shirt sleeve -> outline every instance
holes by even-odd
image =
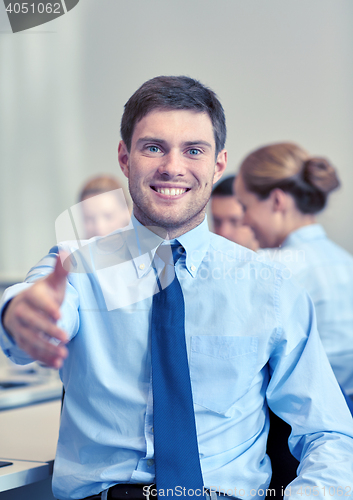
[[[11,299],[30,287],[37,281],[44,278],[53,271],[58,254],[58,247],[53,247],[49,252],[47,256],[40,261],[30,270],[25,279],[25,282],[14,285],[5,290],[0,303],[0,346],[7,357],[17,364],[26,364],[35,361],[26,352],[19,348],[13,338],[8,334],[4,328],[2,320],[4,311]],[[77,292],[70,282],[70,278],[68,278],[65,299],[61,307],[61,318],[58,322],[58,326],[66,331],[70,339],[74,337],[78,330],[79,324],[79,316],[78,312],[79,304],[79,298]]]
[[[329,363],[318,334],[314,306],[307,293],[290,281],[284,281],[278,295],[277,306],[279,326],[276,342],[270,360],[270,381],[266,393],[269,406],[274,413],[291,425],[292,430],[289,440],[289,450],[300,462],[298,476],[290,485],[290,495],[298,498],[311,488],[311,496],[321,498],[330,497],[353,497],[353,420]]]

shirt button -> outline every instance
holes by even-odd
[[[152,433],[154,433],[154,427],[151,428]]]
[[[196,270],[196,268],[193,264],[191,267],[191,271],[195,272]]]
[[[154,460],[152,459],[148,459],[147,461],[147,465],[150,467],[154,464]]]
[[[139,265],[139,269],[142,270],[145,268],[145,263],[144,265],[143,263]]]

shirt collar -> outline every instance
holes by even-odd
[[[139,222],[132,213],[131,220],[134,231],[130,232],[129,236],[126,240],[127,246],[131,255],[133,264],[134,264],[138,278],[142,278],[144,276],[151,270],[156,251],[160,244],[165,240],[156,234]]]
[[[151,268],[153,259],[158,246],[165,243],[172,243],[176,240],[182,245],[185,250],[185,265],[189,273],[195,278],[199,267],[206,254],[210,240],[210,234],[206,215],[203,222],[193,229],[175,239],[170,241],[164,240],[144,226],[139,222],[132,213],[131,220],[135,230],[136,240],[138,243],[143,239],[143,245],[139,249],[139,243],[136,247],[136,242],[134,244],[130,241],[127,242],[138,276],[142,278]],[[146,248],[145,243],[149,242]],[[146,252],[147,247],[150,251]]]
[[[205,216],[203,222],[191,230],[177,238],[180,244],[184,247],[186,256],[185,265],[190,274],[194,277],[196,277],[197,271],[203,260],[209,247],[210,239],[210,233],[207,221],[207,216]]]
[[[290,246],[297,243],[316,240],[326,238],[326,233],[323,227],[319,224],[309,224],[311,225],[304,226],[292,232],[285,240],[282,245],[282,247]]]

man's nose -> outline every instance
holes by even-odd
[[[185,168],[183,156],[177,151],[172,150],[162,157],[160,167],[159,165],[158,171],[160,174],[171,178],[176,176],[185,175]]]

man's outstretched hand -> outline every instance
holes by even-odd
[[[19,347],[29,354],[34,359],[40,361],[53,368],[60,368],[68,353],[67,349],[64,345],[68,340],[66,333],[55,325],[60,317],[60,308],[65,296],[67,271],[63,268],[60,257],[58,257],[53,273],[38,282],[12,299],[7,307],[3,316],[3,324],[8,333],[13,337]],[[68,255],[61,253],[62,262]],[[61,342],[51,342],[51,338]]]

